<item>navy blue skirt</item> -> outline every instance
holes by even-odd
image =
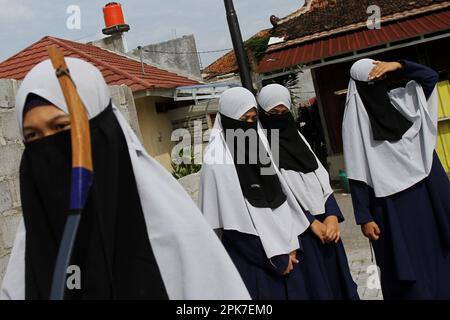
[[[299,262],[288,275],[282,275],[288,263],[288,256],[284,255],[272,258],[271,260],[267,259],[259,237],[241,233],[236,231],[224,230],[222,236],[222,242],[238,270],[252,298],[256,300],[314,300],[325,299],[329,300],[340,299],[359,299],[356,286],[351,277],[343,245],[341,241],[336,244],[330,244],[322,245],[319,239],[309,230],[299,237],[300,248],[297,254]]]
[[[370,207],[373,218],[382,231],[379,239],[373,243],[376,260],[381,272],[381,282],[384,299],[450,299],[450,184],[447,176],[436,154],[435,153],[431,174],[425,179],[404,191],[388,197],[376,198],[371,191],[370,200]]]
[[[302,300],[309,299],[305,284],[304,274],[297,265],[289,275],[282,274],[286,268],[289,260],[288,255],[282,255],[269,260],[266,255],[259,237],[230,230],[224,230],[222,234],[222,242],[239,272],[253,300]]]
[[[300,236],[303,252],[299,259],[300,261],[299,265],[305,279],[306,288],[310,299],[317,300],[359,300],[356,283],[353,280],[350,272],[347,258],[342,240],[339,240],[338,243],[322,244],[317,236],[315,236],[312,231],[308,230]],[[315,218],[321,221],[326,217],[322,215]]]

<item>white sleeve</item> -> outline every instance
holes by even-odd
[[[19,225],[7,268],[0,290],[0,300],[25,300],[25,246],[26,232],[23,219],[21,219]]]

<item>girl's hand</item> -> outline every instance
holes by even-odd
[[[334,242],[337,243],[340,239],[340,229],[338,219],[336,216],[328,216],[324,221],[325,227],[326,225],[326,230],[325,241],[328,243]]]
[[[402,68],[402,64],[398,62],[389,62],[375,61],[373,62],[375,66],[371,71],[368,79],[371,80],[369,81],[382,79],[387,73],[392,72],[398,70]]]
[[[286,275],[290,273],[293,269],[296,263],[297,265],[299,262],[296,256],[296,249],[289,254],[289,262],[287,267],[283,274],[284,275]]]
[[[325,239],[327,230],[327,228],[324,223],[319,222],[321,221],[315,220],[311,223],[310,228],[313,233],[319,238],[323,245],[325,243]]]
[[[379,226],[373,221],[371,221],[361,226],[362,232],[364,235],[372,241],[374,241],[378,240],[381,233]]]

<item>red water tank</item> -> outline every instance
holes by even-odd
[[[104,15],[105,27],[108,28],[119,25],[125,25],[125,21],[122,9],[121,4],[116,2],[110,2],[104,6],[103,11]]]
[[[105,23],[105,28],[102,30],[105,35],[109,35],[120,34],[124,32],[128,32],[130,30],[130,26],[125,23],[125,21],[122,9],[121,4],[114,2],[110,2],[104,6],[103,10]]]

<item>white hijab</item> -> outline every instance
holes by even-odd
[[[318,164],[318,168],[314,172],[305,173],[289,170],[282,169],[280,170],[290,189],[304,210],[308,211],[314,215],[319,215],[325,213],[325,204],[328,198],[333,192],[330,185],[329,174],[315,155],[307,141],[300,132],[297,132],[314,155]],[[268,112],[278,105],[282,105],[291,110],[291,94],[287,88],[278,84],[270,84],[263,88],[258,95],[258,102],[262,109]]]
[[[195,204],[182,187],[167,171],[148,155],[139,140],[117,108],[113,106],[114,112],[126,138],[146,224],[149,238],[169,299],[250,299],[249,294],[230,258],[213,231],[204,219]],[[95,117],[107,107],[111,99],[110,92],[101,73],[95,67],[79,59],[67,58],[67,62],[81,98],[87,109],[90,118]],[[23,81],[16,98],[16,109],[19,128],[22,133],[22,116],[25,102],[29,93],[34,93],[46,99],[67,113],[67,108],[64,98],[50,61],[46,60],[33,68]],[[16,238],[0,294],[2,299],[25,299],[25,238],[26,232],[22,221],[17,232]]]
[[[201,179],[199,195],[199,203],[205,217],[214,229],[234,230],[260,237],[263,247],[268,258],[278,255],[287,254],[299,248],[298,236],[309,227],[309,223],[279,171],[277,172],[283,191],[287,197],[287,201],[277,208],[273,210],[269,208],[257,208],[251,205],[245,198],[242,192],[232,157],[225,140],[220,114],[217,114],[215,122],[205,154],[201,174]],[[255,98],[251,92],[246,89],[238,87],[225,91],[220,98],[219,107],[219,112],[230,118],[237,120],[249,110],[257,105]],[[259,126],[258,134],[265,147],[269,152],[267,141]]]
[[[433,156],[437,137],[437,114],[438,106],[436,88],[427,101],[422,88],[417,82],[413,80],[407,83],[406,87],[394,89],[388,93],[392,104],[404,117],[413,123],[409,130],[404,134],[401,140],[393,142],[374,140],[368,115],[357,90],[355,80],[368,82],[369,73],[374,68],[373,59],[362,59],[354,63],[351,69],[351,79],[349,85],[343,122],[343,138],[345,163],[348,178],[364,182],[373,188],[377,197],[385,197],[407,189],[428,176],[431,169]]]

